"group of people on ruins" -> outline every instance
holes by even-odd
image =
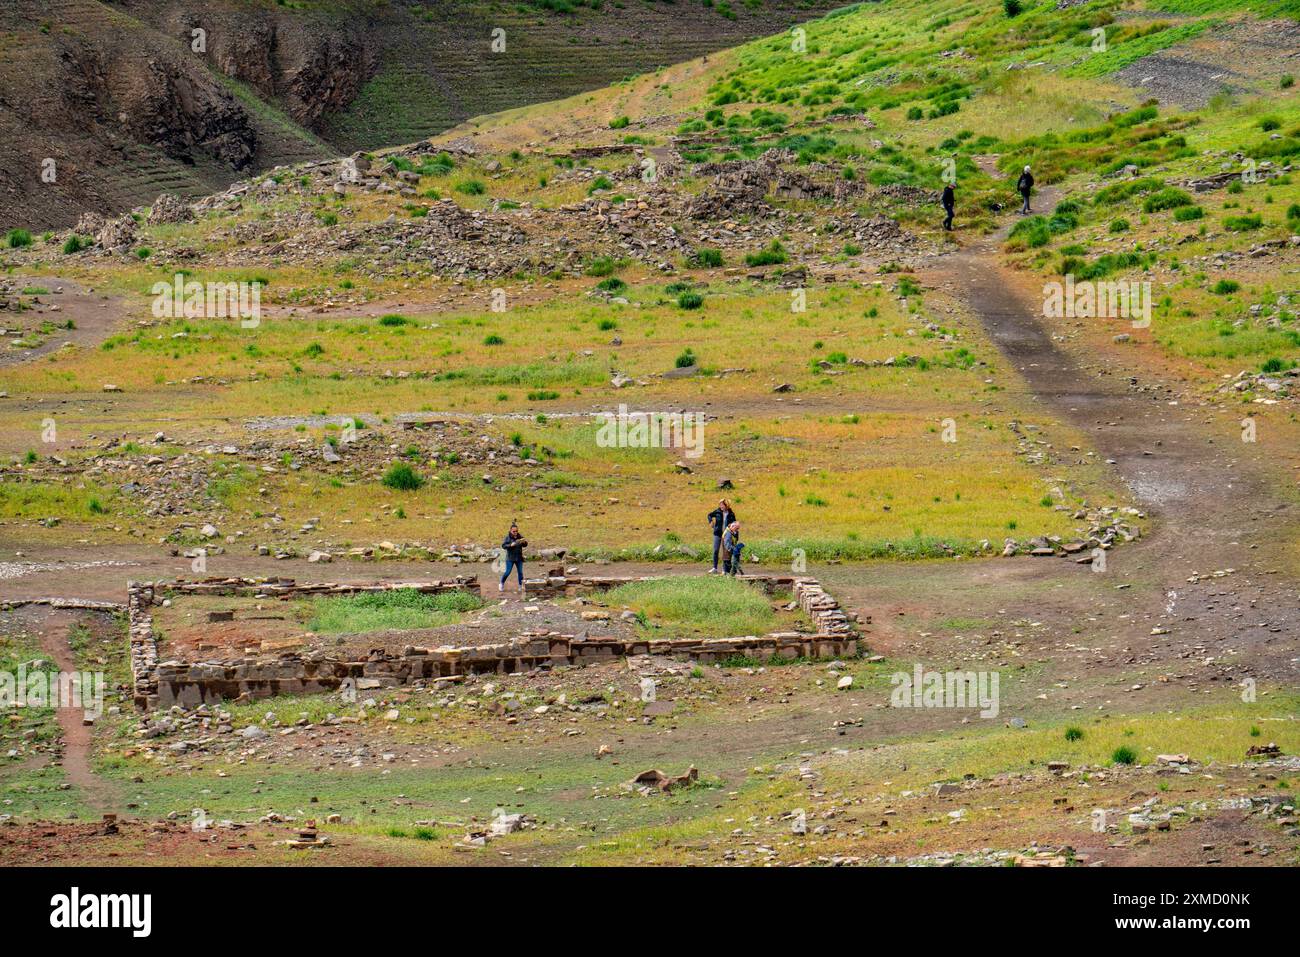
[[[707,574],[727,574],[733,576],[743,573],[739,563],[745,546],[740,536],[740,524],[729,501],[725,498],[705,517],[713,533],[712,564]],[[500,547],[504,567],[498,583],[498,591],[503,591],[512,571],[516,574],[520,597],[525,595],[524,564],[524,550],[529,542],[521,535],[517,522],[513,521]]]

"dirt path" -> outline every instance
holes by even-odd
[[[91,764],[93,726],[86,722],[84,709],[79,707],[58,707],[56,714],[61,732],[63,747],[62,766],[66,780],[78,790],[88,804],[102,811],[111,811],[117,807],[116,798],[112,788],[94,774]],[[70,643],[71,630],[78,623],[78,617],[73,613],[53,611],[49,614],[41,630],[43,651],[50,655],[61,673],[73,673],[80,670]]]
[[[70,320],[75,328],[60,328],[34,348],[0,352],[0,368],[13,365],[47,355],[68,344],[84,347],[96,346],[110,335],[127,313],[121,301],[72,281],[55,277],[15,277],[14,282],[18,288],[42,288],[49,291],[36,297],[34,313],[37,317],[61,325]]]
[[[1148,542],[1118,549],[1111,564],[1119,571],[1157,583],[1165,621],[1188,624],[1183,656],[1198,643],[1240,642],[1244,665],[1257,664],[1266,672],[1295,678],[1294,639],[1300,633],[1297,582],[1286,573],[1285,529],[1300,524],[1300,510],[1284,490],[1283,477],[1270,469],[1267,449],[1241,442],[1237,418],[1177,400],[1158,401],[1129,387],[1131,379],[1147,372],[1139,366],[1127,371],[1059,345],[1042,313],[1042,278],[1011,269],[1001,261],[1000,248],[1016,218],[997,232],[925,264],[918,274],[925,284],[944,290],[969,306],[1006,359],[1013,363],[1031,395],[1052,415],[1081,429],[1156,522]],[[1222,588],[1190,587],[1189,579],[1228,569],[1235,571]],[[1036,212],[1050,212],[1059,197],[1054,189],[1044,189],[1033,199]],[[1241,611],[1260,608],[1253,622]],[[1050,572],[1056,578],[1073,569]]]

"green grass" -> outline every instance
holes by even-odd
[[[753,587],[725,576],[701,576],[697,577],[674,577],[627,584],[611,591],[607,598],[611,605],[625,605],[644,617],[649,629],[660,635],[693,633],[722,637],[765,633],[776,625],[776,616],[764,594]]]
[[[425,483],[425,479],[407,463],[403,462],[392,463],[383,475],[382,484],[391,489],[402,491],[414,491],[420,489]]]
[[[461,614],[482,607],[483,601],[468,591],[455,591],[427,594],[411,588],[318,599],[313,603],[314,613],[308,626],[311,631],[319,633],[358,633],[396,629],[414,629],[438,627],[456,621]]]

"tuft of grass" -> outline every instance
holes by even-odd
[[[747,254],[745,258],[746,265],[753,267],[782,264],[788,262],[788,256],[783,246],[779,240],[773,239],[771,243],[758,252]]]
[[[383,475],[382,484],[389,488],[402,491],[413,491],[423,487],[425,479],[406,462],[396,462],[391,465]]]

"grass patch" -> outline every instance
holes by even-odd
[[[777,618],[765,596],[747,584],[725,576],[674,577],[629,583],[613,590],[608,595],[609,604],[625,605],[641,616],[649,631],[689,633],[722,637],[764,633],[774,627]]]
[[[453,622],[462,614],[482,607],[483,603],[479,597],[467,591],[453,591],[431,594],[412,589],[397,589],[386,591],[319,599],[313,603],[313,615],[307,627],[318,633],[357,633],[395,629],[415,629],[439,627]]]

